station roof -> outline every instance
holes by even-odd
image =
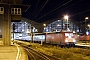
[[[40,23],[45,22],[49,20],[58,19],[63,19],[64,15],[68,14],[66,15],[68,15],[70,20],[73,20],[77,22],[81,22],[81,23],[85,22],[85,17],[88,17],[86,16],[90,17],[90,6],[89,8],[90,4],[90,0],[22,0],[23,5],[24,4],[31,5],[26,12],[23,13],[23,17],[29,19]],[[87,20],[87,22],[90,22],[90,20]]]

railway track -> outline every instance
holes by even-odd
[[[41,52],[38,51],[26,45],[24,45],[20,43],[18,44],[20,45],[24,48],[28,55],[28,59],[31,60],[61,60],[55,57],[51,56],[50,56]]]

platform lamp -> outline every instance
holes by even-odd
[[[68,29],[68,17],[70,16],[66,15],[65,14],[64,18],[67,22],[67,31]]]
[[[85,17],[85,33],[87,29],[86,26],[86,20],[90,19],[87,17]]]
[[[86,24],[86,20],[88,20],[88,17],[85,17],[85,40],[86,38],[86,29],[87,31]]]
[[[45,23],[43,24],[44,28],[44,29],[46,33],[46,24]]]
[[[89,29],[89,35],[90,33],[90,24],[86,25],[89,27],[88,31]]]

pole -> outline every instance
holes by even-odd
[[[67,19],[67,31],[68,29],[68,17]]]
[[[66,28],[68,31],[68,16],[67,15],[63,17],[65,18],[67,22],[66,21],[67,25],[67,28]]]
[[[87,31],[86,25],[86,21],[88,18],[89,17],[85,17],[85,35],[86,33],[86,29]]]
[[[14,43],[14,29],[13,31],[13,45]]]
[[[86,18],[85,20],[85,34],[86,32]]]
[[[15,24],[13,22],[13,45],[14,43],[14,36]]]
[[[33,39],[33,26],[31,26],[31,34],[32,42],[34,42]]]

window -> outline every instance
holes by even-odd
[[[0,7],[0,14],[4,14],[4,7]]]
[[[11,10],[11,14],[21,15],[21,8],[12,8]]]

